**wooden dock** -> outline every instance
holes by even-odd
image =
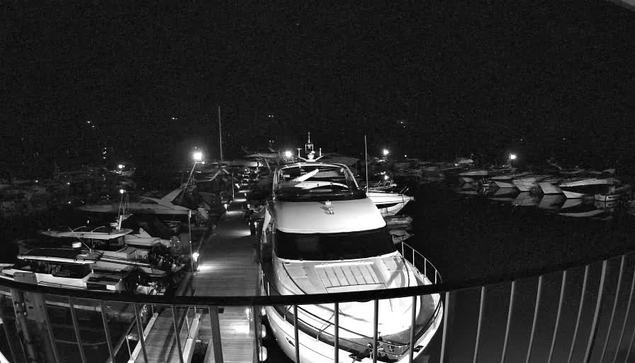
[[[183,280],[185,285],[178,290],[185,294],[194,294],[198,296],[244,296],[257,295],[259,291],[258,280],[259,273],[256,258],[256,238],[250,234],[249,225],[243,219],[241,208],[245,200],[236,200],[229,207],[212,234],[203,240],[198,247],[198,270],[190,278]],[[188,315],[188,327],[181,330],[181,340],[186,342],[188,329],[193,343],[197,340],[208,342],[219,337],[212,336],[214,318],[218,316],[218,325],[223,361],[229,363],[253,363],[255,350],[253,312],[245,307],[220,307],[218,315],[214,313],[211,320],[208,308],[195,314],[191,309]],[[174,331],[174,322],[170,308],[158,315],[147,335],[146,342],[148,360],[152,362],[179,362],[178,352]],[[205,362],[215,362],[211,343],[206,352]],[[182,343],[185,363],[191,359],[191,350],[187,351]],[[143,353],[139,352],[136,361],[143,361]]]

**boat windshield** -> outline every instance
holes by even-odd
[[[364,192],[358,187],[354,178],[348,169],[344,165],[317,164],[315,165],[305,165],[283,168],[278,171],[277,180],[277,184],[274,191],[277,197],[284,200],[313,199],[325,198],[330,200],[335,199],[357,199],[366,197]]]
[[[373,257],[383,255],[394,252],[395,248],[389,233],[385,227],[380,229],[364,231],[343,233],[321,234],[309,234],[287,233],[277,230],[274,243],[276,255],[281,258],[295,260],[316,260],[321,261],[328,260],[355,259]]]

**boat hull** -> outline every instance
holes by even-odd
[[[562,191],[559,186],[555,184],[552,182],[539,182],[538,184],[543,193],[548,195],[553,194],[562,194]]]
[[[500,188],[514,188],[515,190],[516,186],[509,180],[494,180],[494,183]]]

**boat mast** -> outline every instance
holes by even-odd
[[[365,135],[364,135],[364,139],[365,157],[365,168],[366,188],[366,192],[368,192],[369,184],[368,162],[367,140],[367,136]]]
[[[221,164],[223,161],[223,154],[222,139],[222,135],[221,116],[221,108],[219,104],[218,106],[218,121],[219,135],[219,139],[220,159]]]

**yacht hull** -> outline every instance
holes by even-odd
[[[284,353],[292,360],[296,363],[295,339],[295,335],[293,323],[280,314],[280,312],[273,307],[269,306],[265,308],[268,323],[272,333]],[[329,362],[334,361],[335,351],[334,345],[330,342],[318,339],[313,335],[305,333],[303,330],[299,329],[298,334],[300,345],[299,353],[301,362],[316,363]],[[440,306],[435,315],[431,320],[432,323],[424,333],[416,339],[415,346],[420,348],[414,352],[413,361],[422,353],[434,335],[442,320],[443,308],[440,302],[440,297],[437,293],[436,295],[424,296],[432,299],[434,304]],[[351,363],[351,351],[339,348],[339,363]],[[367,356],[361,357],[354,361],[366,363],[374,362],[368,353]],[[409,362],[409,356],[406,354],[395,362]],[[340,334],[344,333],[346,326],[340,326]],[[407,330],[403,332],[404,337],[409,337],[410,332]],[[326,329],[322,327],[322,334],[327,334]],[[299,313],[299,320],[303,320],[303,315]],[[363,332],[366,334],[372,336],[372,332]],[[360,348],[368,345],[360,343]],[[344,338],[340,335],[340,341],[343,342]],[[404,316],[404,319],[410,319],[410,316]],[[384,361],[378,355],[378,361]],[[370,341],[372,344],[372,337]]]

